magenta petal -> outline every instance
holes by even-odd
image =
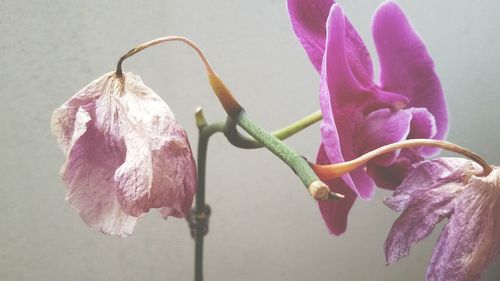
[[[428,155],[428,152],[434,153],[435,150],[423,150],[427,148],[420,148],[403,149],[399,154],[391,153],[383,156],[384,158],[379,157],[374,161],[370,161],[367,165],[367,172],[375,182],[377,186],[381,188],[393,190],[402,183],[403,179],[406,177],[411,164],[422,161],[424,158],[420,155]],[[411,121],[409,127],[409,132],[406,139],[419,138],[432,138],[435,133],[435,125],[433,116],[426,109],[420,108],[411,108],[403,110],[411,114]]]
[[[357,197],[356,193],[353,192],[348,185],[347,186],[341,178],[337,178],[337,179],[325,181],[332,191],[342,194],[346,197],[341,200],[337,201],[320,201],[318,204],[324,221],[328,228],[330,233],[336,235],[340,235],[346,231],[348,218],[348,214],[355,201]]]
[[[331,180],[325,182],[329,187],[331,191],[337,192],[342,194],[346,197],[338,201],[319,201],[318,204],[323,218],[331,234],[340,235],[346,231],[348,214],[355,201],[357,196],[347,184],[340,178],[337,179]],[[319,150],[317,157],[317,164],[330,164],[330,162],[322,144]]]
[[[326,24],[330,9],[335,2],[331,0],[288,0],[287,5],[292,25],[296,35],[306,51],[311,61],[318,72],[320,72],[325,48],[326,28]],[[346,19],[346,36],[345,40],[347,48],[346,56],[353,73],[361,83],[367,87],[373,84],[373,68],[370,56],[361,38],[348,20]]]
[[[320,96],[320,107],[322,112],[323,118],[321,123],[320,130],[322,138],[322,144],[321,149],[324,150],[329,160],[328,163],[340,163],[345,161],[342,153],[337,129],[336,124],[334,119],[330,102],[330,96],[324,75],[322,75],[321,83]],[[349,174],[346,174],[342,176],[343,181],[348,185],[355,191],[356,189],[355,185]]]
[[[336,4],[332,6],[327,22],[326,48],[323,62],[325,66],[322,70],[327,82],[330,93],[338,101],[339,105],[347,103],[359,102],[369,97],[369,92],[360,83],[353,73],[349,64],[347,55],[349,51],[349,47],[346,43],[346,24],[344,15],[341,7]]]
[[[330,8],[335,2],[331,0],[309,0],[287,0],[287,7],[294,32],[306,51],[312,63],[318,72],[321,70],[321,64],[325,47],[326,30],[325,25]]]
[[[434,117],[427,109],[423,108],[410,108],[406,110],[408,110],[412,115],[410,130],[408,137],[408,139],[427,138],[433,138],[437,131]]]
[[[95,121],[95,109],[92,103],[84,108],[80,108],[76,118],[74,140],[68,153],[68,159],[61,172],[62,177],[68,188],[66,199],[72,208],[77,210],[82,219],[91,227],[107,234],[126,236],[131,234],[136,222],[136,218],[129,215],[122,211],[121,206],[117,200],[116,195],[117,183],[113,180],[114,171],[123,161],[125,157],[125,148],[123,142],[110,138],[97,129]],[[115,149],[110,149],[111,145]]]
[[[437,131],[434,137],[436,139],[443,139],[446,134],[448,126],[448,116],[443,94],[439,79],[435,73],[433,61],[429,55],[425,46],[417,34],[410,25],[403,12],[395,2],[386,2],[379,7],[374,17],[372,32],[379,57],[381,69],[380,78],[381,87],[386,91],[395,92],[405,95],[410,100],[410,106],[417,107],[427,108],[435,118]]]
[[[351,159],[355,158],[353,147],[345,144],[352,144],[351,133],[350,129],[343,126],[339,127],[348,133],[343,134],[343,141],[340,142],[339,132],[337,130],[336,122],[334,119],[330,102],[330,94],[323,75],[322,74],[320,96],[320,106],[323,114],[323,118],[320,129],[322,138],[323,146],[322,146],[326,153],[330,163],[337,163],[344,162],[344,154]],[[373,196],[375,189],[374,183],[364,171],[363,168],[359,168],[348,174],[342,176],[343,183],[347,184],[350,188],[358,194],[364,199],[369,199]]]
[[[354,143],[356,154],[361,155],[385,145],[401,141],[406,139],[410,130],[410,122],[412,118],[412,114],[405,110],[401,110],[393,111],[386,108],[384,109],[376,110],[367,115],[363,122],[358,129],[356,134],[354,137],[355,143]],[[370,161],[379,165],[386,166],[392,163],[400,152],[398,152],[389,153],[376,158]]]
[[[345,40],[345,19],[341,8],[337,5],[333,5],[327,23],[327,46],[323,62],[322,76],[320,97],[321,109],[326,119],[322,127],[322,141],[325,145],[325,149],[329,157],[333,162],[331,147],[340,147],[341,155],[343,159],[350,160],[356,157],[354,150],[352,137],[354,133],[352,123],[355,123],[362,119],[362,112],[356,106],[363,104],[372,96],[358,82],[354,76],[347,62]],[[357,194],[364,199],[369,199],[373,197],[375,186],[373,182],[361,167],[350,173]],[[334,130],[339,139],[329,140],[325,132],[333,132]],[[343,177],[347,185],[352,185],[348,178]],[[332,123],[337,124],[336,128],[332,127]],[[345,104],[349,104],[348,110],[346,110]]]
[[[425,276],[427,281],[445,281],[449,280],[460,281],[475,281],[480,280],[482,274],[490,263],[498,257],[500,245],[500,220],[498,216],[500,209],[499,171],[497,168],[487,178],[473,177],[465,187],[463,191],[458,197],[454,206],[454,212],[439,238]]]
[[[435,120],[434,116],[425,108],[411,108],[407,109],[412,113],[412,119],[409,132],[408,139],[428,138],[429,139],[433,138],[437,132]],[[421,147],[423,148],[413,149],[413,150],[422,156],[432,156],[440,150],[438,148],[430,147]]]
[[[372,163],[368,163],[366,168],[367,172],[374,181],[379,188],[387,189],[392,190],[396,189],[402,182],[407,175],[411,164],[409,160],[405,157],[399,156],[393,163],[388,166],[380,166],[376,164]]]

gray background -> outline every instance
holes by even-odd
[[[113,69],[118,58],[133,46],[156,37],[175,34],[188,36],[202,46],[214,66],[253,118],[272,131],[317,109],[318,77],[292,32],[283,0],[251,1],[59,1],[0,1],[0,156],[0,280],[192,280],[193,243],[184,220],[162,220],[155,210],[140,220],[132,237],[125,239],[105,236],[87,227],[78,216],[64,201],[64,188],[57,173],[64,159],[49,129],[50,113],[78,90],[102,74]],[[411,256],[389,267],[385,265],[382,244],[396,215],[380,202],[389,192],[380,191],[372,202],[357,202],[351,214],[349,228],[345,236],[333,237],[328,234],[316,207],[290,169],[265,150],[246,151],[233,148],[221,135],[212,138],[209,150],[208,186],[207,199],[213,210],[210,232],[206,239],[206,280],[422,280],[438,231],[412,249]],[[500,164],[499,140],[500,68],[500,3],[494,1],[447,1],[399,1],[425,42],[434,59],[445,90],[452,119],[449,139],[482,154],[491,162]],[[192,115],[196,106],[204,106],[208,120],[217,121],[224,119],[224,114],[211,93],[199,61],[192,51],[178,43],[152,48],[124,63],[125,70],[140,74],[145,82],[167,101],[189,133],[194,148],[197,134]],[[345,1],[340,2],[374,55],[370,31],[371,15],[381,1]],[[286,141],[307,157],[314,158],[319,140],[318,125]],[[490,267],[485,280],[499,280],[500,262]]]

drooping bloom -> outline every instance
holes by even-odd
[[[428,236],[437,224],[445,218],[449,219],[438,240],[426,273],[426,281],[472,281],[479,280],[482,273],[487,267],[500,253],[500,194],[500,167],[494,167],[492,172],[487,176],[477,176],[483,170],[469,160],[454,158],[439,158],[434,160],[426,161],[415,164],[403,182],[395,191],[393,197],[385,200],[386,205],[396,211],[403,211],[394,223],[385,244],[385,251],[387,262],[392,263],[408,255],[412,244],[421,240]]]
[[[104,233],[122,236],[131,235],[137,219],[151,208],[159,208],[162,216],[183,217],[190,208],[196,188],[196,176],[195,165],[185,131],[176,121],[171,110],[163,100],[142,82],[139,76],[128,73],[119,78],[113,73],[108,73],[94,81],[81,90],[59,108],[54,111],[51,122],[52,131],[65,154],[66,160],[60,172],[63,180],[67,187],[66,200],[79,214],[88,225]]]
[[[373,21],[372,32],[380,63],[380,81],[374,81],[373,68],[370,56],[361,38],[344,15],[342,8],[330,0],[288,0],[288,8],[295,33],[301,42],[315,67],[321,73],[320,92],[320,105],[323,115],[321,127],[322,144],[316,161],[321,164],[336,163],[351,160],[371,150],[390,143],[413,138],[426,138],[443,139],[447,130],[447,111],[440,82],[434,70],[434,65],[423,43],[411,26],[399,6],[391,1],[381,5],[376,12]],[[378,157],[362,167],[335,181],[332,190],[346,193],[346,199],[336,202],[319,202],[320,210],[329,229],[333,234],[341,234],[346,230],[347,214],[357,196],[366,199],[371,199],[375,190],[375,184],[381,187],[392,189],[401,183],[411,164],[438,152],[434,147],[433,148],[407,149]]]

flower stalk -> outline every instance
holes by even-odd
[[[213,90],[226,112],[232,120],[246,131],[256,140],[287,164],[296,173],[308,190],[312,197],[318,200],[342,199],[343,195],[336,193],[330,192],[326,184],[322,183],[307,161],[298,153],[275,136],[264,129],[249,119],[243,108],[237,101],[211,66],[203,52],[194,42],[186,38],[179,36],[165,36],[142,44],[134,48],[121,57],[117,63],[116,76],[121,78],[123,75],[122,64],[124,60],[141,51],[148,48],[165,42],[174,41],[179,41],[186,44],[196,51],[205,66],[209,81]],[[297,132],[295,128],[289,130],[278,132],[284,136]],[[309,123],[313,120],[319,120],[316,114],[315,118],[311,118],[307,123]],[[299,124],[296,128],[306,127],[305,124]]]
[[[483,169],[481,176],[487,176],[492,170],[492,168],[482,157],[475,153],[462,147],[450,142],[442,140],[426,139],[411,139],[394,143],[380,147],[352,160],[341,163],[326,165],[311,164],[314,170],[321,179],[326,180],[339,177],[365,164],[374,158],[384,154],[405,148],[411,148],[425,146],[437,147],[463,155],[479,164]]]
[[[195,206],[187,218],[195,241],[195,281],[203,281],[203,247],[204,237],[208,230],[208,218],[210,214],[210,208],[205,201],[205,179],[207,154],[209,138],[215,133],[223,132],[228,140],[237,147],[252,148],[265,147],[277,156],[293,169],[308,189],[312,197],[318,200],[334,200],[343,198],[342,194],[331,192],[326,184],[321,181],[306,160],[294,150],[285,144],[281,140],[291,136],[321,119],[321,112],[318,111],[274,133],[269,133],[248,118],[247,114],[212,68],[202,50],[192,41],[186,38],[178,36],[167,36],[150,41],[135,47],[118,60],[115,76],[119,78],[123,77],[122,64],[124,60],[145,49],[168,41],[181,41],[195,50],[205,66],[210,84],[216,95],[229,117],[224,123],[207,124],[201,108],[196,109],[195,119],[199,132],[197,163],[197,180],[198,186]],[[242,127],[251,137],[240,135],[236,128],[236,124]]]
[[[237,124],[230,118],[228,118],[224,132],[226,136],[230,143],[237,147],[246,149],[250,149],[263,147],[263,144],[251,136],[247,136],[238,132],[237,128]],[[320,110],[318,110],[289,125],[271,133],[280,140],[285,139],[294,135],[302,130],[319,121],[322,120],[322,115]]]
[[[263,148],[263,144],[251,137],[240,134],[236,129],[236,124],[231,118],[227,118],[226,123],[220,122],[208,124],[206,120],[201,107],[197,107],[195,114],[195,119],[199,132],[197,160],[197,177],[198,187],[195,202],[195,208],[192,209],[192,218],[190,222],[191,232],[195,241],[195,281],[203,281],[203,253],[204,237],[208,230],[208,217],[210,208],[206,203],[205,197],[206,191],[206,166],[209,138],[216,133],[224,133],[229,142],[238,147],[249,149]],[[299,132],[303,129],[316,122],[321,120],[321,114],[317,111],[271,134],[281,140],[285,139]],[[323,196],[327,199],[335,199],[330,192],[324,193],[325,189],[319,182],[315,182],[311,187],[312,193],[319,197]]]

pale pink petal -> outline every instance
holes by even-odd
[[[183,216],[191,204],[196,188],[196,180],[195,165],[185,132],[177,123],[172,112],[163,100],[142,83],[138,76],[128,73],[122,78],[117,78],[113,75],[104,76],[87,91],[99,93],[90,95],[89,103],[71,101],[63,105],[63,109],[54,114],[53,130],[67,149],[67,160],[61,172],[64,181],[68,187],[67,199],[70,204],[90,226],[105,233],[123,236],[131,234],[137,218],[151,208],[161,208],[164,215]],[[71,112],[78,106],[74,119],[62,117],[62,112]],[[67,132],[71,132],[71,138],[67,140]]]
[[[357,196],[353,191],[351,187],[346,184],[342,178],[336,178],[338,179],[330,180],[325,182],[329,187],[331,191],[339,193],[345,196],[342,200],[334,201],[319,201],[318,204],[323,218],[331,234],[339,235],[345,232],[347,226],[348,214]],[[331,163],[327,155],[323,145],[321,145],[317,156],[317,164],[329,164]]]
[[[160,211],[163,217],[171,216],[180,217],[184,217],[190,209],[196,189],[196,167],[187,138],[185,131],[178,124],[172,124],[169,134],[172,137],[165,141],[161,149],[153,151],[153,183],[150,202],[152,208],[161,208]]]
[[[294,31],[307,53],[316,70],[320,72],[325,48],[326,28],[326,24],[330,9],[335,2],[331,0],[288,0],[287,3],[289,14]],[[347,47],[346,56],[353,74],[359,82],[369,88],[373,83],[373,68],[370,56],[361,38],[348,20],[346,18],[346,27],[345,40]]]
[[[429,235],[437,224],[444,218],[450,215],[453,207],[453,200],[458,193],[464,188],[460,183],[449,183],[420,193],[418,197],[414,198],[394,223],[390,231],[384,246],[385,250],[386,260],[388,263],[392,263],[409,254],[412,244],[417,242],[423,239]]]
[[[381,5],[374,16],[372,32],[379,57],[381,70],[380,75],[380,86],[386,91],[399,93],[409,98],[409,106],[426,108],[434,116],[436,123],[436,130],[435,139],[444,139],[448,128],[448,119],[447,110],[442,90],[439,79],[435,73],[433,61],[429,55],[425,46],[406,18],[403,12],[396,3],[389,1]]]
[[[119,140],[111,138],[96,127],[95,116],[95,102],[80,108],[76,117],[75,132],[71,146],[68,152],[68,158],[61,172],[62,178],[68,188],[66,199],[72,208],[77,210],[84,221],[93,228],[107,234],[126,236],[131,234],[137,219],[122,211],[121,206],[117,200],[116,193],[118,185],[113,179],[115,170],[123,161],[125,157],[125,148],[123,143]]]
[[[53,112],[51,120],[51,128],[52,132],[56,137],[58,143],[63,150],[65,154],[67,154],[72,138],[74,130],[74,125],[77,113],[80,107],[88,104],[94,101],[103,94],[103,86],[113,74],[107,73],[92,82],[79,91],[71,98],[60,107]]]
[[[495,169],[488,177],[477,177],[473,176],[463,191],[457,199],[454,208],[454,212],[439,238],[426,274],[426,281],[475,281],[480,280],[482,274],[490,263],[496,258],[500,245],[500,220],[498,216],[500,212],[500,169]]]
[[[138,76],[126,74],[124,79],[126,87],[124,92],[117,101],[119,108],[118,112],[120,132],[124,139],[127,150],[127,155],[125,161],[116,171],[115,180],[119,182],[120,190],[118,197],[119,201],[126,212],[132,215],[137,216],[148,211],[150,207],[159,208],[163,207],[175,210],[173,214],[179,217],[184,215],[190,207],[196,187],[196,180],[187,178],[196,178],[194,161],[185,132],[177,123],[171,110],[166,103],[149,88],[145,86]]]

